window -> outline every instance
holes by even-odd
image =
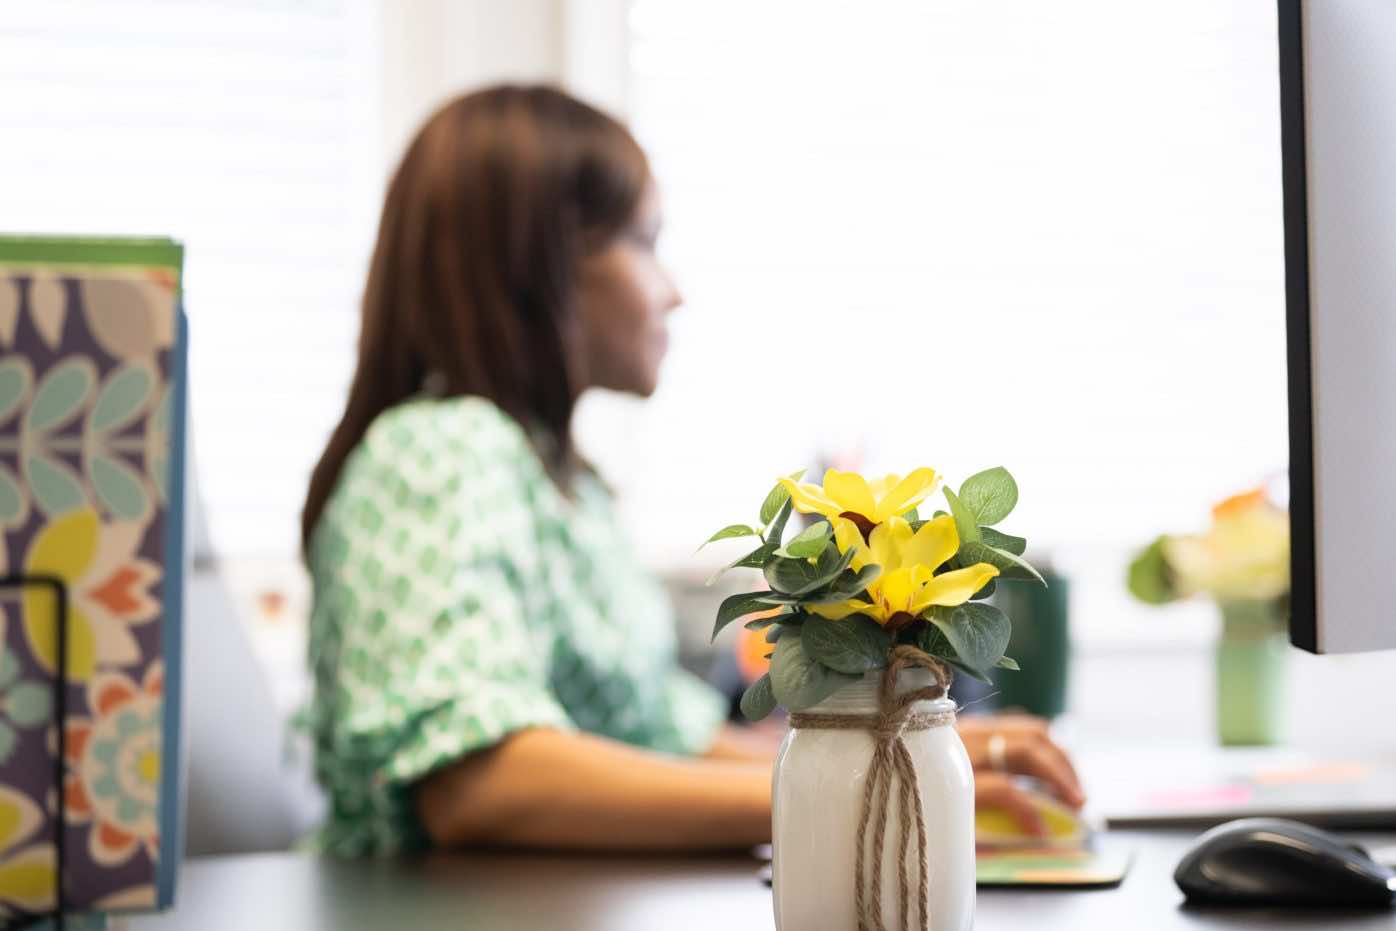
[[[1007,464],[1021,481],[1024,502],[1009,524],[1061,561],[1099,577],[1121,601],[1124,547],[1203,521],[1210,502],[1283,471],[1287,462],[1281,197],[1274,10],[1267,4],[1194,0],[1170,4],[877,2],[703,3],[633,0],[629,17],[628,116],[652,159],[668,207],[664,248],[689,302],[674,318],[672,348],[659,394],[643,406],[603,399],[584,410],[586,447],[625,492],[630,520],[654,562],[691,563],[693,544],[758,501],[771,477],[825,456],[860,450],[874,472],[932,464],[956,482],[981,467]]]
[[[376,9],[365,0],[54,0],[8,6],[0,30],[0,199],[6,231],[66,234],[170,234],[186,243],[186,303],[191,327],[191,423],[199,482],[218,551],[237,556],[291,556],[298,548],[297,520],[310,469],[343,403],[357,330],[355,311],[375,222],[380,186]]]

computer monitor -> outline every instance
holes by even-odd
[[[1396,0],[1279,0],[1278,9],[1288,341],[1292,552],[1292,643],[1317,654],[1396,648],[1396,343]]]

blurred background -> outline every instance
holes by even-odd
[[[1193,745],[1213,740],[1215,608],[1203,599],[1155,608],[1132,600],[1124,581],[1133,553],[1163,531],[1203,530],[1216,500],[1263,484],[1282,502],[1287,457],[1282,234],[1275,8],[1248,0],[1181,0],[1168,4],[993,2],[548,0],[2,0],[0,23],[0,227],[12,232],[170,234],[186,243],[194,458],[214,558],[284,712],[301,702],[307,589],[297,551],[297,522],[309,471],[341,409],[353,359],[359,297],[385,182],[410,134],[446,98],[494,80],[553,81],[624,118],[650,153],[668,214],[661,250],[685,294],[659,393],[648,402],[590,396],[579,412],[579,441],[614,486],[641,554],[675,591],[686,663],[719,672],[737,626],[708,646],[715,601],[750,578],[703,587],[713,569],[743,553],[740,540],[693,551],[719,525],[751,519],[775,475],[834,461],[876,473],[933,465],[955,485],[972,472],[1002,463],[1017,476],[1023,501],[1008,525],[1060,579],[1071,644],[1062,729],[1077,744]],[[1393,654],[1318,658],[1294,653],[1281,701],[1290,739],[1311,747],[1396,749],[1396,731],[1372,732],[1367,721],[1396,718]]]

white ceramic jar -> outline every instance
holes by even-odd
[[[777,931],[855,931],[859,926],[855,908],[855,863],[865,785],[874,750],[874,738],[867,730],[791,728],[780,749],[773,776],[773,890]],[[928,931],[968,931],[972,928],[975,900],[974,778],[968,756],[952,723],[902,735],[916,768],[928,839],[929,883]],[[914,891],[919,883],[919,858],[912,854],[904,864],[898,860],[898,841],[902,819],[915,817],[913,811],[901,812],[894,784],[882,853],[882,925],[890,931],[902,929],[897,870],[903,867]],[[878,691],[882,673],[878,669],[806,711],[811,714],[871,716],[878,713]],[[899,673],[898,693],[935,683],[929,670],[911,668]],[[955,709],[950,699],[915,702],[914,712],[942,713]],[[869,845],[866,862],[871,870],[872,857]],[[917,917],[913,902],[912,928]]]

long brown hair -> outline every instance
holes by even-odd
[[[302,543],[306,548],[347,457],[380,413],[429,387],[435,395],[483,395],[545,440],[538,448],[554,477],[564,482],[575,457],[569,425],[578,390],[574,368],[579,337],[572,298],[579,258],[614,237],[633,216],[649,175],[645,156],[629,132],[614,119],[556,89],[539,86],[497,86],[454,99],[435,114],[413,140],[389,185],[364,295],[357,365],[344,413],[312,475],[302,518]]]

